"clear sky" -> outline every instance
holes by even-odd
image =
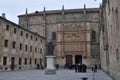
[[[44,6],[46,9],[47,10],[55,10],[62,9],[62,5],[64,5],[64,8],[67,9],[76,9],[83,8],[85,3],[86,5],[86,7],[89,8],[99,7],[99,6],[102,1],[103,0],[1,0],[0,3],[0,17],[2,13],[5,13],[6,14],[6,18],[9,20],[14,21],[12,22],[18,23],[18,18],[17,16],[25,13],[26,8],[28,9],[28,13],[34,12],[37,11],[42,11]]]

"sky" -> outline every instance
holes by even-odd
[[[62,5],[64,5],[64,9],[76,9],[83,8],[84,6],[84,4],[86,4],[86,8],[95,8],[99,7],[99,6],[102,1],[103,0],[1,0],[0,3],[0,15],[1,17],[2,13],[5,13],[6,14],[6,18],[11,21],[15,23],[18,23],[18,18],[17,16],[22,14],[26,14],[25,13],[27,7],[28,13],[31,13],[37,11],[43,11],[44,6],[46,9],[47,10],[58,10],[62,9]]]

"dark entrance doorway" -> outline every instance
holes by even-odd
[[[15,66],[15,58],[13,56],[11,59],[11,70],[14,70]]]
[[[66,64],[68,65],[72,65],[73,61],[72,63],[72,55],[66,55]]]
[[[75,55],[75,64],[80,64],[78,63],[82,64],[82,56],[80,55]]]

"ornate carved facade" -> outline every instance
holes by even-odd
[[[55,51],[55,55],[57,56],[56,61],[60,66],[64,66],[66,64],[70,64],[83,63],[88,65],[89,66],[90,66],[94,64],[99,64],[99,42],[98,38],[99,30],[99,22],[100,18],[99,9],[97,8],[90,8],[86,9],[84,5],[84,8],[82,9],[76,9],[64,10],[64,7],[62,7],[62,10],[45,11],[45,7],[43,11],[40,11],[42,12],[37,11],[34,13],[33,13],[22,15],[19,16],[19,24],[30,30],[39,34],[39,35],[46,36],[47,41],[51,40],[53,37],[53,33],[57,34],[56,35],[56,43],[57,45]],[[92,37],[92,31],[94,31],[93,40]],[[26,27],[27,23],[29,25]]]

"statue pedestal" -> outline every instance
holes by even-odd
[[[56,69],[54,65],[55,57],[56,56],[46,56],[47,62],[47,66],[45,70],[45,74],[51,75],[56,74]]]

